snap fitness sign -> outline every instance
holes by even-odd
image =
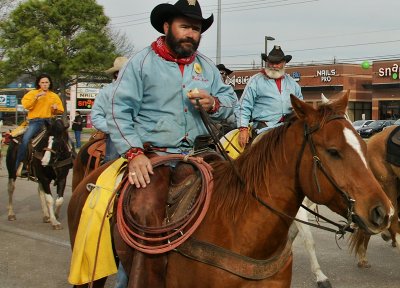
[[[395,63],[395,64],[392,65],[392,67],[383,67],[378,69],[378,75],[381,77],[390,77],[395,80],[399,79],[399,65]]]

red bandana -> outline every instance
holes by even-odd
[[[158,39],[151,44],[152,49],[154,50],[156,54],[163,58],[167,61],[175,62],[179,64],[183,64],[183,65],[192,63],[195,59],[197,52],[196,52],[192,55],[190,57],[184,58],[178,58],[178,59],[174,57],[169,49],[165,44],[165,36],[160,36]]]

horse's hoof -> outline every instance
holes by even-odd
[[[332,288],[332,286],[329,280],[327,279],[328,280],[317,282],[317,284],[318,288]]]
[[[59,224],[51,226],[53,227],[53,230],[62,230],[63,229],[61,225],[62,224]]]
[[[48,216],[43,216],[43,223],[49,223],[50,221],[50,217]]]
[[[8,215],[8,221],[15,221],[16,220],[16,216],[14,215]]]
[[[386,231],[385,231],[381,233],[381,236],[383,240],[387,242],[387,240],[388,242],[391,238],[390,234]]]
[[[372,266],[367,262],[369,261],[360,261],[362,262],[358,262],[358,267],[363,269],[365,268],[369,268]]]
[[[397,247],[397,242],[396,241],[392,241],[392,247]]]

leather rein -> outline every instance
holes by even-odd
[[[300,188],[299,181],[300,183],[299,174],[300,166],[306,145],[309,144],[313,159],[313,179],[317,190],[320,195],[322,193],[317,174],[318,169],[323,173],[328,180],[343,197],[347,204],[347,222],[343,225],[335,222],[310,209],[306,206],[302,204],[300,206],[307,211],[317,217],[324,220],[332,225],[337,227],[337,230],[317,224],[310,223],[288,215],[276,209],[258,197],[254,191],[252,193],[253,196],[260,204],[269,209],[278,215],[316,228],[332,232],[343,237],[346,232],[354,233],[354,229],[350,227],[352,221],[352,217],[355,215],[354,210],[355,201],[347,192],[340,188],[337,183],[325,168],[317,154],[314,142],[313,143],[312,135],[315,131],[319,130],[321,126],[318,124],[313,127],[309,127],[305,122],[304,127],[304,136],[300,153],[296,163],[296,186]],[[345,117],[340,115],[334,115],[328,118],[326,122],[339,119],[345,119]]]

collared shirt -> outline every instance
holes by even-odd
[[[278,123],[283,116],[291,113],[291,107],[290,94],[293,94],[300,99],[304,99],[300,87],[294,79],[287,74],[281,79],[281,91],[279,91],[277,84],[274,79],[269,78],[264,74],[260,72],[252,76],[249,80],[245,88],[242,96],[235,108],[235,114],[238,127],[248,127],[250,122],[266,122],[271,123],[271,125]]]
[[[112,102],[112,116],[108,122],[111,136],[119,153],[122,154],[132,147],[142,148],[144,143],[149,143],[153,146],[166,148],[166,152],[179,153],[182,149],[183,143],[187,142],[191,148],[197,135],[208,134],[199,113],[187,97],[187,93],[195,88],[205,90],[219,100],[220,104],[219,110],[209,116],[214,119],[225,119],[232,115],[237,99],[232,87],[223,83],[218,70],[213,62],[199,52],[194,61],[190,64],[185,65],[183,75],[178,64],[164,59],[156,54],[149,46],[131,58],[123,70],[119,72],[119,77],[116,82]]]

